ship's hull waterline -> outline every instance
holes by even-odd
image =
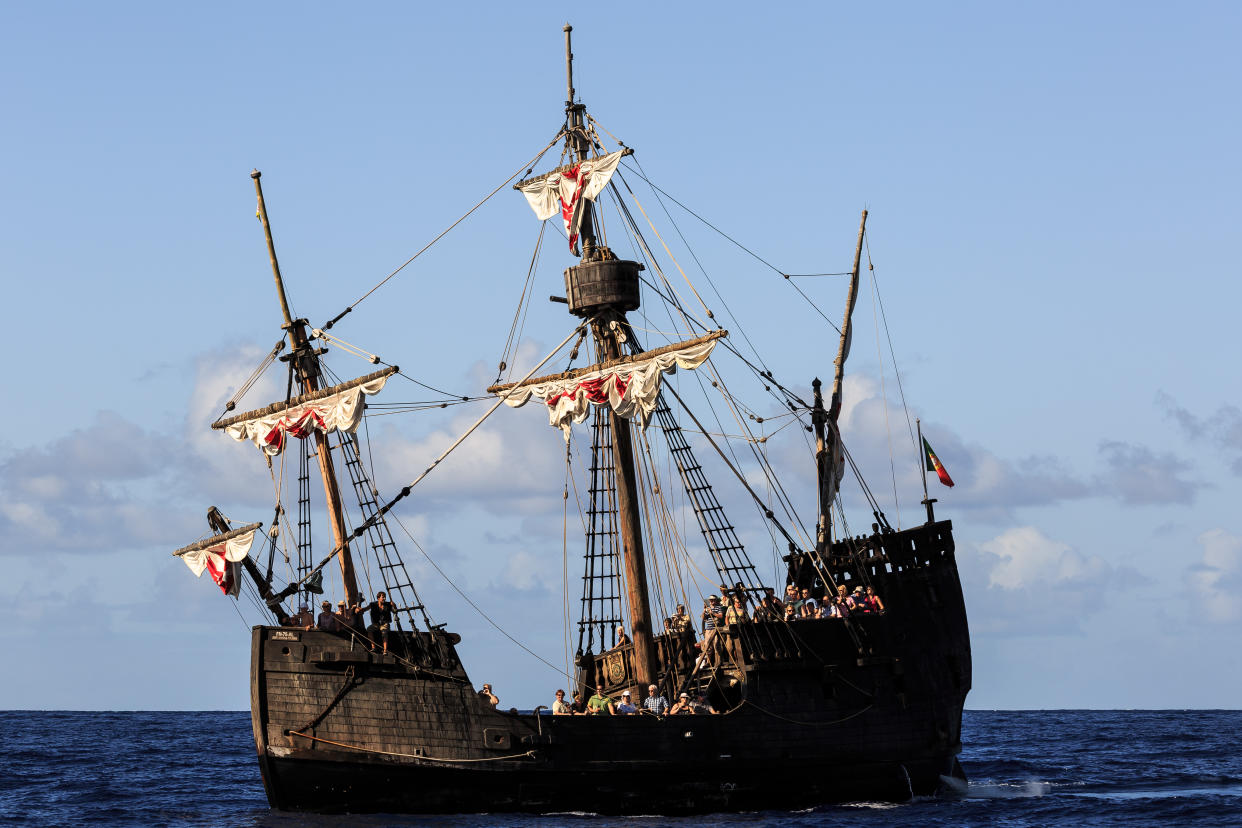
[[[828,802],[871,800],[899,801],[936,792],[944,776],[959,775],[961,712],[970,683],[969,637],[948,522],[878,536],[863,567],[889,606],[885,615],[854,617],[851,630],[835,619],[751,626],[744,636],[726,632],[736,668],[719,676],[714,695],[728,698],[732,711],[718,716],[556,716],[495,710],[480,699],[456,656],[457,636],[446,632],[406,634],[400,641],[401,658],[369,653],[359,640],[324,632],[257,626],[252,633],[252,718],[265,787],[273,808],[322,812],[585,812],[619,814],[667,814],[799,807]],[[627,687],[632,679],[595,671],[594,682]]]

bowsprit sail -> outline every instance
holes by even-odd
[[[240,589],[239,571],[243,560],[247,560],[256,532],[262,525],[256,523],[219,534],[177,550],[173,554],[183,560],[196,577],[200,577],[205,570],[225,594],[236,597]]]
[[[552,170],[514,185],[544,222],[560,214],[565,234],[576,261],[563,268],[564,303],[574,319],[564,340],[520,379],[510,367],[518,342],[510,335],[488,395],[450,397],[390,366],[341,383],[326,364],[330,330],[357,302],[318,329],[291,314],[257,170],[252,175],[288,343],[286,399],[238,415],[232,400],[212,427],[255,447],[272,481],[275,503],[263,568],[248,554],[261,524],[233,528],[214,506],[208,514],[213,536],[177,551],[196,574],[208,571],[226,594],[249,596],[269,618],[251,630],[251,714],[259,765],[272,807],[308,811],[685,813],[801,807],[830,801],[895,800],[936,793],[943,776],[958,775],[962,710],[971,679],[969,636],[950,521],[936,520],[928,497],[926,523],[894,528],[848,454],[838,422],[868,215],[862,214],[828,403],[816,378],[808,395],[781,381],[762,358],[746,359],[706,305],[695,313],[664,274],[677,260],[664,237],[650,245],[629,208],[628,148],[609,149],[602,130],[575,96],[569,26],[565,27],[568,91],[564,126],[527,169],[559,142],[563,154]],[[458,652],[462,640],[424,606],[388,523],[418,499],[419,485],[493,414],[534,400],[564,437],[565,481],[573,480],[580,514],[554,534],[581,523],[582,589],[576,651],[566,654],[565,678],[594,712],[497,710],[491,692],[476,694]],[[418,412],[491,402],[471,426],[408,484],[384,494],[369,469],[368,415]],[[816,474],[815,490],[783,483],[765,448],[785,428],[815,439],[788,451]],[[874,520],[867,534],[851,530],[846,515],[864,498]],[[635,326],[630,315],[653,307],[667,311],[663,330]],[[314,624],[305,605],[321,592],[341,599]],[[312,544],[312,521],[325,518],[332,534],[328,548]],[[651,698],[638,714],[612,715],[625,698]],[[395,385],[410,382],[422,399],[389,401]],[[377,598],[368,604],[358,590],[355,561]],[[765,537],[771,548],[754,557],[742,537]],[[847,468],[858,478],[858,495],[842,497]],[[542,367],[569,349],[564,371],[550,374]],[[756,348],[731,311],[729,327]],[[323,501],[312,503],[313,478],[322,481]],[[379,357],[345,345],[374,365]],[[526,289],[514,320],[525,319]]]

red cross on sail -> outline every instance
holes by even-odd
[[[584,210],[584,200],[594,200],[607,184],[617,167],[625,151],[618,151],[593,159],[587,160],[563,170],[535,180],[521,187],[521,191],[540,220],[546,220],[559,211],[563,220],[571,251],[575,255],[580,255],[578,243]]]
[[[663,376],[677,370],[697,368],[708,359],[718,339],[728,334],[720,329],[690,341],[667,346],[637,355],[595,365],[558,375],[535,378],[519,384],[491,386],[488,391],[502,396],[510,407],[521,407],[533,397],[546,403],[550,425],[560,428],[568,439],[572,423],[584,423],[592,406],[609,405],[620,417],[635,420],[644,428],[656,408]]]
[[[180,557],[198,578],[206,571],[225,595],[237,596],[240,588],[240,563],[247,557],[260,524],[251,524],[242,528],[218,535],[176,551],[174,555]]]

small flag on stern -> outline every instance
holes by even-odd
[[[943,465],[931,447],[926,438],[922,438],[926,457],[926,470],[936,472],[941,483],[949,487],[953,487],[954,483]]]

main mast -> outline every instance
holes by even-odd
[[[594,232],[593,201],[583,199],[581,228],[582,250],[581,263],[565,270],[568,303],[572,313],[589,319],[598,359],[600,363],[623,357],[622,343],[634,338],[624,312],[639,307],[638,272],[641,266],[635,262],[619,260],[605,247],[599,246]],[[652,627],[638,499],[634,455],[629,421],[612,410],[610,417],[618,512],[634,654],[635,680],[640,687],[656,681],[658,670]],[[580,164],[590,158],[591,142],[585,124],[585,105],[575,102],[572,72],[571,25],[564,25],[566,41],[568,146]]]
[[[260,181],[261,173],[256,169],[251,175],[256,187],[259,214],[263,227],[284,321],[282,328],[287,331],[292,352],[281,360],[289,360],[304,394],[308,394],[321,390],[319,358],[322,352],[311,347],[307,334],[308,320],[292,318],[274,245]],[[327,510],[335,545],[340,551],[338,555],[346,603],[352,607],[358,600],[357,585],[345,527],[343,507],[327,436],[324,431],[314,430],[318,462],[325,491]]]

